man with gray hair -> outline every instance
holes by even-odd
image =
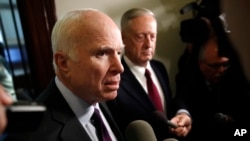
[[[53,62],[56,76],[51,82],[46,89],[35,101],[43,103],[48,107],[40,126],[32,132],[27,134],[13,135],[14,139],[8,140],[43,141],[122,141],[123,138],[110,113],[104,102],[113,99],[117,96],[117,90],[119,87],[120,75],[123,71],[123,67],[120,60],[120,56],[123,46],[120,30],[110,17],[100,11],[93,9],[86,9],[82,10],[76,10],[69,12],[61,19],[56,23],[53,29],[52,34]]]
[[[122,57],[122,63],[124,67],[124,71],[121,76],[120,88],[118,90],[118,95],[116,99],[108,102],[108,105],[112,112],[122,132],[124,133],[129,123],[135,120],[145,120],[151,125],[159,141],[171,137],[185,137],[191,128],[191,119],[186,111],[180,111],[176,114],[172,109],[172,97],[167,70],[161,62],[153,59],[155,52],[157,36],[157,22],[154,13],[147,9],[143,8],[133,8],[124,13],[121,19],[122,40],[125,46],[124,54]],[[179,127],[175,128],[171,128],[166,124],[167,120],[162,120],[161,117],[166,117],[170,118],[176,116],[171,121]]]

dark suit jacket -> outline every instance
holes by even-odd
[[[25,136],[22,134],[21,138],[26,141],[28,140],[37,141],[91,141],[90,137],[84,129],[75,115],[65,100],[55,84],[55,83],[54,79],[49,85],[45,91],[38,97],[37,101],[43,103],[47,106],[47,110],[41,123],[41,124],[37,130],[33,132],[29,133],[28,132]],[[117,138],[119,141],[123,141],[124,140],[121,133],[120,132],[109,111],[105,104],[106,103],[100,103],[100,107]],[[21,140],[19,136],[15,136],[15,139],[19,141]],[[14,139],[9,139],[12,140]]]
[[[153,112],[156,110],[151,101],[149,97],[145,91],[131,71],[128,66],[122,57],[122,63],[124,67],[124,71],[121,75],[120,87],[118,90],[118,95],[116,99],[111,101],[108,101],[107,104],[113,114],[116,121],[117,121],[118,125],[123,133],[125,133],[126,128],[129,123],[135,120],[144,120],[151,124],[158,139],[162,140],[168,137],[168,128],[163,124],[165,123],[160,122],[154,117]],[[172,106],[171,108],[171,99],[172,99],[167,71],[165,67],[161,62],[155,60],[151,60],[150,63],[159,81],[162,88],[167,105],[166,106],[169,118]]]
[[[246,82],[237,69],[236,71],[234,66],[228,69],[220,84],[216,86],[209,87],[204,78],[199,70],[198,66],[187,69],[178,73],[176,81],[176,100],[175,104],[178,104],[178,108],[182,108],[184,107],[188,109],[191,115],[193,122],[192,129],[187,139],[194,140],[201,140],[201,139],[205,141],[209,140],[219,140],[227,138],[233,138],[236,129],[249,129],[249,113],[246,107],[249,107],[248,87]],[[234,119],[234,122],[226,122],[225,117],[216,113],[221,113],[229,116]],[[242,137],[240,138],[235,138],[236,141],[240,140],[245,138]]]

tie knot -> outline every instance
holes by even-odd
[[[145,75],[148,79],[151,75],[151,74],[149,70],[147,69],[145,69]]]
[[[98,109],[96,108],[94,108],[94,114],[100,115],[100,113]]]
[[[99,119],[97,120],[101,119],[100,113],[98,109],[96,108],[94,108],[94,112],[91,118],[94,120]]]

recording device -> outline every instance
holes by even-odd
[[[205,17],[211,20],[213,19],[213,20],[217,19],[221,15],[220,8],[220,2],[215,0],[195,0],[197,1],[186,4],[182,9],[181,7],[180,12],[182,15],[190,11],[193,11],[193,18],[187,19],[181,22],[180,33],[181,38],[183,42],[191,43],[200,44],[207,40],[210,29],[207,27],[207,23],[200,17]],[[220,24],[219,21],[214,21],[216,22],[218,22],[214,24]]]
[[[208,38],[209,34],[209,30],[210,30],[207,25],[207,24],[203,19],[199,18],[195,18],[193,19],[187,19],[181,22],[180,25],[180,36],[182,41],[184,42],[191,43],[195,43],[199,44],[203,42]]]
[[[7,117],[8,123],[5,132],[12,132],[10,133],[18,132],[31,131],[36,129],[39,125],[40,124],[46,110],[46,107],[43,105],[33,101],[17,101],[19,102],[15,102],[11,105],[7,107],[6,108]]]
[[[143,120],[136,120],[132,122],[127,126],[125,133],[125,136],[127,141],[157,141],[156,137],[152,128],[150,125],[150,124]]]
[[[172,128],[176,128],[179,126],[175,124],[169,120],[168,120],[166,116],[163,112],[159,111],[156,111],[153,113],[157,120],[159,120],[159,122],[164,123],[169,127]]]
[[[196,0],[195,2],[191,2],[187,4],[183,7],[180,10],[180,14],[182,14],[182,15],[190,11],[193,11],[194,17],[194,18],[203,16],[207,17],[218,16],[220,15],[220,10],[221,12],[220,7],[221,7],[220,5],[220,1],[216,0]]]
[[[182,8],[180,9],[180,13],[183,14],[184,14],[190,11],[191,10],[197,9],[197,11],[199,7],[198,6],[197,2],[192,2],[187,4]]]

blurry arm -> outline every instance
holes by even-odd
[[[9,105],[13,102],[10,96],[6,93],[1,85],[0,86],[0,134],[2,133],[5,128],[7,124],[6,114],[5,111],[5,106]]]

